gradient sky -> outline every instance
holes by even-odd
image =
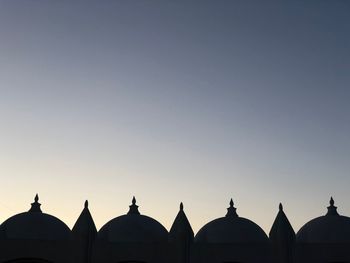
[[[219,1],[80,1],[8,0],[0,2],[0,222],[17,213],[28,210],[35,193],[39,193],[42,210],[58,217],[72,227],[83,207],[84,200],[89,198],[90,208],[98,228],[111,219],[127,212],[133,194],[137,198],[141,213],[154,217],[168,229],[177,213],[180,201],[184,202],[186,213],[196,233],[207,221],[225,215],[230,197],[234,199],[238,214],[256,222],[268,233],[281,201],[296,232],[308,220],[325,213],[329,198],[333,196],[341,214],[350,216],[350,50],[350,1],[285,1],[281,2]]]

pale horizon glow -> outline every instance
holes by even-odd
[[[155,218],[169,230],[182,201],[195,233],[209,221],[224,215],[232,197],[238,214],[255,222],[268,234],[281,202],[295,232],[308,221],[324,214],[331,195],[340,214],[349,216],[350,154],[350,52],[350,1],[295,1],[288,3],[249,3],[238,1],[206,1],[186,3],[155,1],[76,1],[0,1],[0,150],[0,223],[15,214],[29,210],[35,194],[39,194],[42,210],[59,218],[72,228],[82,209],[86,198],[98,229],[113,218],[127,212],[133,195],[137,199],[141,213]]]

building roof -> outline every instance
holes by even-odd
[[[91,240],[95,239],[95,238],[97,234],[97,230],[95,224],[88,207],[88,202],[86,199],[84,206],[84,208],[72,229],[72,233],[74,237],[78,238],[82,238]]]
[[[318,217],[310,221],[303,226],[298,232],[296,236],[296,241],[299,243],[350,243],[350,218],[345,216],[339,215],[337,211],[337,207],[334,205],[334,201],[331,196],[330,202],[330,206],[328,206],[328,210],[326,215]]]
[[[173,241],[177,239],[187,239],[191,242],[194,238],[194,233],[185,213],[183,208],[183,204],[181,201],[180,205],[180,209],[175,219],[169,232],[169,240]]]
[[[238,216],[236,212],[232,199],[231,199],[229,208],[225,217],[219,218],[212,221],[208,223],[200,229],[195,238],[195,242],[218,243],[264,243],[268,242],[268,238],[263,230],[256,224],[248,219]]]
[[[65,240],[70,238],[71,232],[67,225],[57,218],[51,215],[42,212],[40,207],[39,198],[36,194],[34,201],[31,205],[31,209],[27,212],[20,213],[11,217],[1,224],[0,228],[1,236],[7,239],[27,239],[50,240]]]
[[[281,203],[279,205],[279,211],[276,217],[269,234],[269,237],[272,242],[281,243],[281,242],[290,244],[294,242],[295,240],[295,232],[283,210],[283,207]]]
[[[107,223],[99,230],[98,235],[98,239],[111,242],[135,242],[148,243],[163,242],[167,242],[168,236],[168,232],[159,222],[152,218],[144,215],[141,215],[136,204],[136,200],[137,199],[133,198],[130,208],[129,212],[125,215],[120,216],[113,219]]]

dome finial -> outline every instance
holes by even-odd
[[[282,211],[283,211],[283,207],[282,203],[279,203],[279,210]]]
[[[231,197],[230,201],[229,205],[230,203],[230,207],[233,207],[234,205],[233,199]]]
[[[86,200],[84,204],[84,208],[88,208],[88,200]]]
[[[140,212],[138,210],[138,206],[136,204],[136,199],[134,195],[132,199],[132,204],[128,207],[130,208],[128,214],[127,212],[128,216],[130,214],[136,214],[140,215]]]
[[[38,202],[39,200],[39,198],[38,194],[36,194],[34,199],[34,203],[31,204],[31,208],[30,208],[29,212],[42,212],[40,206],[42,205]]]
[[[231,197],[230,203],[229,201],[230,206],[231,207],[227,208],[227,212],[226,217],[238,217],[238,216],[236,212],[236,208],[234,207],[234,203]]]
[[[335,206],[334,205],[334,201],[333,197],[331,197],[329,202],[330,206],[327,207],[328,210],[326,215],[339,215],[337,211],[337,207]]]
[[[180,210],[183,211],[184,207],[182,201],[180,204]]]

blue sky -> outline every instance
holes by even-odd
[[[350,4],[346,1],[293,1],[287,3],[224,1],[194,1],[190,3],[156,1],[1,1],[0,6],[0,131],[0,176],[3,187],[0,205],[0,220],[25,210],[38,191],[45,211],[58,216],[71,227],[82,209],[84,200],[88,199],[98,228],[110,219],[126,212],[133,195],[137,197],[141,212],[156,218],[169,229],[181,200],[195,231],[211,219],[224,215],[230,198],[234,199],[239,215],[252,219],[268,232],[278,209],[278,203],[282,201],[293,227],[297,230],[310,219],[325,213],[329,198],[333,195],[341,214],[350,215],[349,195],[350,117],[350,88],[349,19]]]

